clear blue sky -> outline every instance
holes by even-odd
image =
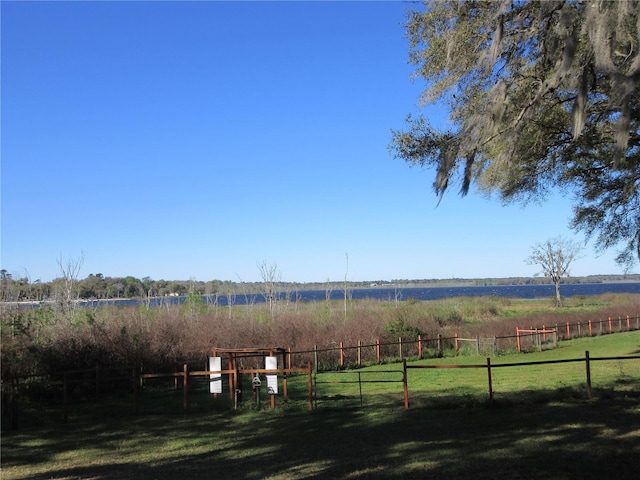
[[[558,196],[541,205],[505,207],[475,194],[462,199],[453,191],[439,205],[431,187],[434,172],[410,167],[389,155],[390,129],[403,129],[406,113],[417,113],[421,82],[411,83],[407,43],[402,25],[409,3],[389,2],[2,2],[2,196],[1,267],[15,275],[48,281],[59,275],[58,259],[85,258],[80,277],[95,274],[173,279],[260,281],[258,263],[276,264],[284,281],[356,280],[529,276],[539,271],[524,262],[534,244],[559,235],[583,242],[567,228],[571,212],[569,199]],[[621,273],[611,251],[598,258],[589,244],[570,270],[573,275]],[[436,125],[446,121],[446,109],[430,108],[427,114]]]

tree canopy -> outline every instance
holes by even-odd
[[[450,129],[435,129],[424,116],[408,117],[406,131],[392,131],[391,152],[411,164],[436,167],[434,190],[440,197],[454,183],[465,196],[473,183],[483,193],[497,192],[504,202],[538,200],[554,189],[563,189],[574,196],[573,228],[595,238],[597,248],[602,250],[621,246],[617,260],[624,265],[631,265],[640,254],[640,0],[597,1],[561,0],[538,1],[533,0],[467,1],[427,1],[421,8],[409,11],[405,28],[410,42],[409,60],[416,67],[415,75],[427,81],[421,100],[424,104],[443,102],[450,107]]]

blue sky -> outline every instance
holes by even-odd
[[[433,171],[410,167],[389,155],[390,129],[403,129],[406,114],[419,112],[418,97],[424,85],[411,82],[407,43],[402,25],[408,4],[397,2],[1,2],[2,39],[2,195],[1,266],[12,274],[47,281],[59,276],[58,260],[85,257],[80,277],[95,274],[173,279],[260,281],[259,263],[276,264],[284,281],[371,280],[529,276],[539,271],[524,262],[534,244],[558,235],[584,242],[567,227],[571,212],[570,199],[557,195],[540,205],[506,207],[476,194],[461,199],[453,190],[439,205],[431,187]],[[575,275],[621,273],[612,251],[598,257],[589,243],[570,271]],[[425,111],[435,126],[446,122],[446,109],[434,105]]]

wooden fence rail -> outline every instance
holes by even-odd
[[[546,365],[568,363],[585,362],[586,390],[586,396],[588,400],[592,396],[591,373],[591,362],[616,360],[620,361],[636,359],[640,359],[640,355],[619,356],[609,357],[598,357],[590,358],[589,351],[585,351],[585,358],[580,358],[542,361],[520,362],[492,364],[489,356],[486,360],[486,364],[452,365],[407,365],[406,359],[403,360],[403,382],[404,404],[405,409],[409,409],[408,370],[429,369],[487,369],[488,391],[489,400],[493,401],[494,397],[492,369],[508,367],[525,367],[535,365]]]

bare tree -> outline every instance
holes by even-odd
[[[579,257],[581,247],[577,244],[569,240],[559,237],[550,239],[545,242],[534,245],[531,255],[526,260],[527,264],[540,266],[545,277],[549,277],[555,285],[555,300],[558,307],[562,305],[562,298],[560,292],[560,284],[561,278],[569,273],[568,270],[571,263]]]
[[[54,295],[55,299],[55,303],[57,307],[70,323],[72,321],[77,299],[79,298],[79,288],[78,277],[84,262],[84,253],[81,253],[80,257],[76,258],[69,257],[65,262],[61,254],[57,261],[60,270],[61,276],[58,280]]]
[[[278,299],[278,290],[281,279],[281,274],[276,263],[269,265],[264,261],[258,265],[263,282],[262,287],[262,294],[265,300],[268,304],[271,317],[273,318],[276,304]]]

